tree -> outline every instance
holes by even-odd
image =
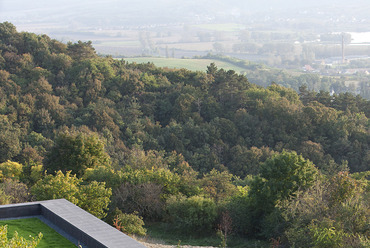
[[[17,124],[11,122],[8,117],[0,114],[0,162],[4,162],[11,159],[17,155],[18,155],[21,149],[19,140],[20,130]]]
[[[236,192],[236,188],[232,183],[231,178],[232,180],[233,175],[225,171],[224,172],[220,172],[214,169],[212,169],[209,173],[205,174],[201,182],[202,187],[205,191],[206,195],[213,199],[216,203],[226,199],[234,193]]]
[[[3,43],[8,46],[9,45],[14,44],[14,43],[18,38],[18,34],[15,26],[12,24],[8,22],[3,22],[5,23],[0,23],[0,43]]]
[[[215,53],[221,54],[223,53],[225,49],[224,48],[223,44],[219,42],[217,42],[213,44],[213,49],[217,52]]]
[[[82,208],[88,212],[99,218],[102,218],[106,216],[106,211],[108,210],[108,206],[110,202],[110,198],[112,194],[112,190],[105,187],[105,182],[100,182],[92,181],[91,183],[84,185],[80,185],[78,195],[77,195],[79,202],[78,206]]]
[[[261,167],[261,177],[266,179],[266,186],[270,188],[275,196],[277,200],[282,200],[287,199],[291,196],[299,189],[305,189],[312,185],[318,172],[314,165],[309,160],[305,160],[302,156],[293,151],[294,152],[283,151],[282,153],[275,156],[270,159],[266,160],[264,164]],[[252,187],[251,190],[257,190]]]
[[[14,162],[7,160],[9,161],[0,164],[0,181],[4,181],[4,179],[15,179],[19,180],[20,177],[23,171],[23,165],[16,162]]]
[[[110,188],[106,188],[104,183],[99,183],[95,181],[88,184],[83,184],[83,180],[76,177],[76,175],[71,175],[70,170],[64,174],[59,170],[54,177],[54,175],[47,175],[36,183],[31,189],[31,192],[37,200],[46,200],[63,198],[82,208],[99,218],[102,218],[106,216],[105,212],[108,208],[108,206],[112,192]]]
[[[256,175],[259,173],[261,164],[267,159],[276,153],[268,147],[264,147],[258,148],[253,146],[249,149],[244,146],[237,145],[231,148],[229,152],[230,156],[229,163],[226,165],[232,174],[237,175],[242,178],[246,177],[248,175]]]
[[[58,134],[56,138],[55,143],[47,155],[46,164],[45,162],[46,169],[53,173],[59,170],[63,172],[70,171],[78,176],[82,176],[87,168],[94,168],[100,166],[110,166],[110,156],[105,152],[104,143],[100,140],[96,134],[86,134],[82,132],[71,132],[65,131]]]
[[[55,176],[51,175],[47,175],[42,179],[37,182],[31,189],[31,193],[35,196],[37,200],[46,200],[63,198],[67,200],[76,205],[79,203],[77,196],[79,192],[79,185],[83,180],[78,178],[74,175],[72,176],[69,171],[64,175],[62,171],[58,171]]]
[[[249,220],[250,221],[249,226],[253,226],[252,230],[258,234],[270,238],[281,233],[284,225],[281,214],[277,208],[276,210],[276,204],[282,201],[290,199],[295,196],[296,191],[306,189],[314,183],[318,172],[314,165],[309,160],[305,160],[302,156],[294,152],[283,151],[283,152],[265,161],[261,166],[260,175],[255,177],[251,184],[248,197],[249,199],[249,204],[246,210],[250,213]]]
[[[9,201],[9,203],[22,203],[27,202],[30,200],[30,196],[28,188],[26,184],[10,179],[6,179],[5,181],[0,184],[0,190],[8,197]]]
[[[76,60],[82,60],[89,59],[97,57],[95,50],[92,45],[92,43],[91,41],[85,42],[79,41],[76,43],[69,42],[67,48],[67,54]]]

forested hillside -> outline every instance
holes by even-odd
[[[206,73],[156,67],[152,64],[136,64],[97,56],[90,42],[62,43],[47,36],[17,31],[13,24],[0,23],[0,165],[2,185],[1,202],[6,203],[34,199],[39,200],[62,196],[96,215],[112,223],[112,216],[123,216],[135,212],[146,220],[166,222],[184,232],[190,232],[199,229],[211,232],[217,227],[225,234],[223,219],[227,215],[234,234],[268,239],[281,237],[282,243],[304,247],[320,242],[320,237],[331,230],[338,236],[337,243],[353,242],[364,248],[368,234],[368,182],[365,178],[370,164],[369,101],[350,94],[331,95],[327,92],[311,92],[302,87],[300,94],[276,84],[263,88],[255,85],[244,76],[209,65]],[[309,208],[313,194],[323,211]],[[199,210],[197,219],[193,214]]]

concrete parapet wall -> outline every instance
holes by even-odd
[[[0,205],[0,218],[17,218],[27,216],[33,216],[40,215],[41,213],[41,205],[37,203],[23,203],[19,204]]]
[[[103,248],[107,247],[112,248],[145,248],[145,246],[126,235],[104,222],[64,199],[59,199],[55,200],[44,201],[16,204],[4,205],[0,206],[0,218],[15,218],[35,216],[41,216],[59,229],[64,233],[72,237],[76,245],[82,245],[82,247],[95,248]]]

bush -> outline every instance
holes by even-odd
[[[129,235],[136,235],[145,236],[147,230],[143,227],[145,224],[142,217],[137,214],[139,213],[135,212],[131,214],[123,213],[120,210],[116,209],[116,213],[118,213],[113,222],[113,225],[119,230]]]
[[[287,241],[291,246],[304,248],[313,247],[368,247],[369,225],[369,198],[366,189],[366,185],[362,185],[360,181],[352,179],[348,173],[340,173],[332,178],[317,181],[312,187],[302,192],[298,192],[296,198],[289,202],[282,202],[283,216],[289,225],[285,230],[285,237]]]
[[[4,193],[4,194],[8,196],[9,203],[21,203],[29,201],[30,199],[29,191],[27,185],[11,179],[5,179],[3,183],[0,184],[0,188]]]
[[[137,211],[139,215],[147,219],[154,220],[162,219],[164,207],[164,202],[161,198],[162,191],[162,187],[160,185],[152,183],[148,183],[133,185],[135,184],[125,183],[120,186],[119,188],[114,191],[114,196],[112,200],[112,205],[122,210],[122,211],[130,213],[131,212]]]
[[[37,238],[31,236],[31,240],[27,240],[19,235],[16,231],[13,236],[14,237],[9,240],[7,236],[8,235],[7,226],[7,225],[3,226],[0,226],[0,247],[9,248],[15,248],[19,247],[26,248],[33,248],[37,247],[43,236],[40,232]]]
[[[168,213],[173,224],[176,229],[180,229],[186,232],[199,231],[199,230],[206,231],[211,231],[217,217],[217,207],[215,203],[212,199],[201,197],[203,196],[194,196],[187,198],[182,196],[178,197],[172,196],[167,201],[167,207]]]
[[[318,248],[344,247],[343,246],[343,242],[344,238],[349,235],[347,235],[341,230],[336,230],[335,227],[327,227],[319,225],[313,223],[309,226],[310,234],[313,238],[313,247]]]

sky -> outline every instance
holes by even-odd
[[[370,0],[185,0],[62,0],[0,0],[0,22],[8,21],[16,26],[18,31],[52,34],[60,32],[76,32],[89,30],[138,28],[164,25],[188,25],[207,23],[239,23],[246,25],[260,22],[265,20],[294,19],[304,22],[306,18],[318,18],[318,24],[320,18],[333,19],[342,18],[342,23],[347,22],[347,32],[370,32],[370,27],[362,25],[360,31],[357,24],[363,20],[370,21]],[[351,27],[351,20],[355,20]]]
[[[149,22],[157,22],[163,19],[163,22],[174,21],[178,18],[191,14],[202,15],[220,14],[223,12],[234,12],[239,14],[289,10],[291,11],[332,6],[345,9],[350,5],[366,5],[370,6],[370,0],[266,0],[189,0],[185,1],[181,0],[80,0],[61,0],[57,1],[49,0],[0,0],[0,21],[9,21],[16,24],[52,22],[58,20],[58,23],[68,25],[77,20],[81,22],[85,19],[90,20],[94,18],[117,19],[117,16],[130,16],[130,19],[139,22],[141,18]],[[121,19],[123,24],[130,23],[130,20]]]

